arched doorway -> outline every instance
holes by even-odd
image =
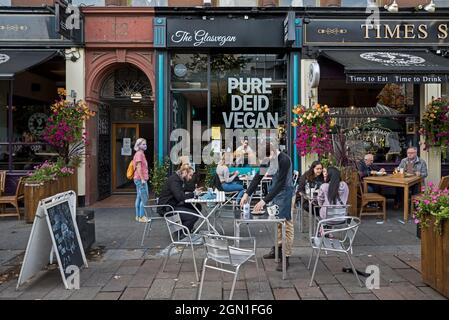
[[[134,154],[133,147],[137,139],[143,136],[147,141],[148,147],[146,153],[147,161],[151,169],[154,157],[154,141],[153,137],[154,127],[154,111],[152,86],[144,72],[130,64],[121,63],[105,77],[100,92],[100,103],[98,117],[98,193],[100,201],[112,194],[128,193],[135,192],[135,187],[133,181],[127,179],[126,174],[127,167]]]

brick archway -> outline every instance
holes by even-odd
[[[113,70],[123,63],[128,63],[140,69],[148,78],[153,89],[155,88],[155,79],[153,59],[153,52],[122,49],[116,49],[118,50],[104,51],[92,51],[86,53],[86,100],[96,103],[100,103],[100,92],[103,82],[110,73]]]
[[[148,78],[152,88],[153,100],[155,92],[155,78],[153,60],[153,52],[149,50],[135,49],[119,49],[113,50],[104,49],[100,50],[90,50],[86,52],[86,77],[85,84],[86,94],[85,99],[94,111],[98,111],[98,106],[102,103],[100,94],[103,84],[111,72],[125,64],[129,64],[141,70]],[[98,145],[98,133],[97,116],[89,120],[86,126],[89,136],[88,154],[86,158],[86,172],[85,170],[86,196],[85,200],[86,205],[90,205],[98,200],[98,183],[97,179],[98,167],[97,161],[98,161],[97,149]]]

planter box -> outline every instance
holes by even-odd
[[[435,230],[434,223],[435,219],[431,216],[430,220],[429,227],[425,228],[421,228],[421,270],[423,281],[443,295],[449,298],[449,220],[445,220],[443,223],[442,235],[440,235]]]
[[[24,190],[25,214],[25,219],[27,223],[33,223],[36,211],[39,201],[46,198],[62,192],[73,190],[77,194],[77,171],[73,175],[65,177],[61,177],[55,181],[50,181],[43,183],[39,184],[35,183],[25,183]]]

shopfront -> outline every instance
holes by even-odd
[[[85,7],[81,9],[85,16],[86,26],[85,79],[84,83],[85,99],[90,107],[96,112],[96,116],[90,119],[87,124],[89,140],[85,174],[81,179],[85,185],[86,206],[114,194],[135,193],[135,184],[126,178],[126,169],[134,154],[133,147],[137,139],[141,137],[147,140],[148,148],[145,154],[150,168],[153,166],[156,133],[158,129],[154,122],[155,117],[154,106],[155,71],[153,41],[153,24],[154,8],[100,7]]]
[[[22,176],[46,160],[55,160],[57,153],[52,147],[43,141],[41,134],[46,124],[46,119],[51,114],[50,106],[58,97],[58,90],[66,88],[66,78],[75,78],[76,74],[67,72],[67,65],[79,59],[78,53],[82,45],[83,26],[81,17],[79,28],[65,34],[59,33],[56,27],[60,21],[54,11],[47,8],[24,9],[0,7],[0,170],[7,170],[6,189],[7,194],[15,193],[15,185],[18,177]]]
[[[218,154],[223,151],[235,151],[246,137],[252,150],[257,153],[260,142],[269,139],[276,139],[285,151],[293,154],[290,126],[290,110],[294,99],[298,98],[298,72],[294,75],[290,72],[293,59],[299,60],[299,43],[294,39],[290,42],[285,40],[288,27],[288,12],[281,12],[252,15],[249,10],[230,15],[205,10],[196,16],[166,16],[166,23],[166,100],[165,112],[168,130],[165,134],[165,146],[172,157],[187,155],[194,164],[208,163],[206,159],[211,153]],[[290,14],[292,33],[301,28],[301,21]],[[256,165],[256,156],[251,159],[246,159],[245,165]]]
[[[303,61],[310,66],[311,79],[316,79],[319,73],[319,84],[307,82],[310,101],[317,101],[330,106],[337,121],[337,126],[342,129],[348,147],[354,158],[361,159],[366,152],[374,154],[377,165],[391,171],[406,154],[406,149],[410,146],[420,146],[420,138],[418,133],[420,118],[426,105],[434,98],[441,96],[441,85],[448,82],[449,68],[449,60],[444,56],[449,44],[447,20],[436,18],[431,15],[422,14],[413,19],[408,16],[388,15],[381,15],[377,25],[369,24],[369,20],[362,14],[349,17],[341,13],[331,18],[313,14],[304,26],[304,50]],[[429,163],[429,178],[437,182],[441,174],[441,160],[439,155],[435,156],[421,148],[421,156]]]

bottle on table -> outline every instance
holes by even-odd
[[[243,207],[243,211],[242,218],[245,219],[250,219],[250,205],[248,201],[247,203],[245,203]]]

